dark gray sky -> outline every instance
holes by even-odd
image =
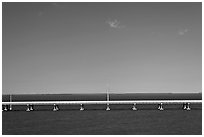
[[[202,70],[202,4],[200,3],[19,3],[7,3],[3,3],[2,26],[3,31],[2,36],[3,43],[2,50],[3,63],[2,64],[3,71],[2,75],[3,89],[3,94],[16,93],[98,93],[105,92],[108,83],[110,89],[115,93],[128,92],[201,92]]]

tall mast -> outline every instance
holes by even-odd
[[[107,86],[106,94],[107,96],[107,100],[108,102],[110,98],[109,97],[109,86]],[[106,110],[109,111],[110,111],[109,103],[107,103],[107,105]]]
[[[109,85],[107,83],[107,88],[106,93],[107,97],[107,101],[109,101],[109,97],[110,99],[109,94]]]
[[[12,102],[12,95],[10,93],[10,102]],[[12,105],[10,103],[10,108],[8,109],[12,110]]]
[[[107,101],[109,101],[109,90],[107,88]]]

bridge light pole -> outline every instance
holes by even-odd
[[[109,101],[109,90],[107,88],[107,94],[106,92],[107,98],[107,102],[110,102]],[[109,103],[107,103],[106,111],[110,111],[110,108]]]
[[[12,105],[10,103],[9,108],[10,112],[12,109]],[[12,102],[12,95],[10,95],[10,102]]]

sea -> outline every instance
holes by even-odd
[[[182,104],[175,104],[163,105],[164,110],[159,112],[157,104],[138,104],[136,112],[132,110],[132,104],[123,105],[117,104],[119,105],[110,105],[110,111],[106,111],[106,105],[84,105],[84,111],[79,111],[81,105],[59,105],[59,111],[53,111],[53,105],[38,105],[34,106],[34,111],[27,112],[26,110],[27,106],[12,105],[12,111],[2,111],[2,134],[5,135],[202,135],[202,104],[190,104],[191,110],[189,111],[182,109]],[[125,94],[110,94],[110,100],[163,100],[167,99],[174,100],[192,100],[202,100],[202,93],[136,93],[127,93]],[[86,100],[106,100],[106,94],[16,94],[12,96],[12,101],[57,101],[61,100],[63,101]],[[10,101],[10,95],[2,95],[2,102]]]

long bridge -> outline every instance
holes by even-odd
[[[111,100],[107,99],[106,101],[29,101],[11,102],[2,102],[3,107],[3,111],[13,110],[12,109],[12,105],[26,105],[27,107],[26,111],[33,111],[34,109],[34,105],[53,105],[53,111],[58,111],[59,109],[59,105],[79,105],[81,106],[80,109],[82,112],[84,109],[84,105],[87,104],[103,104],[107,106],[106,109],[108,112],[110,109],[110,104],[131,104],[133,105],[132,110],[137,110],[136,104],[157,104],[158,106],[158,110],[164,110],[163,104],[182,104],[183,106],[182,108],[185,110],[191,110],[190,105],[191,104],[201,104],[202,102],[202,100]]]

